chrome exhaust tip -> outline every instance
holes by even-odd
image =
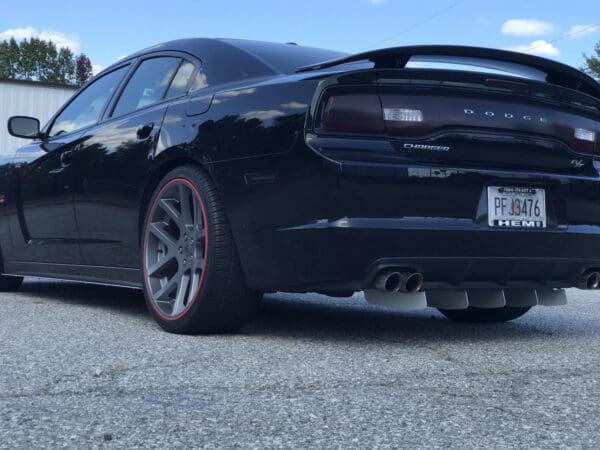
[[[383,292],[391,293],[398,292],[402,286],[403,278],[402,273],[397,271],[384,271],[376,277],[374,286],[378,291]]]
[[[374,288],[381,292],[393,293],[397,292],[410,293],[414,293],[419,292],[423,284],[423,277],[421,273],[417,272],[404,272],[393,270],[389,270],[381,272],[376,278]]]
[[[409,273],[404,274],[403,282],[400,288],[401,292],[411,293],[415,293],[419,291],[422,287],[424,279],[422,274],[417,272]]]
[[[600,272],[593,270],[591,271],[587,271],[581,276],[577,285],[578,288],[587,290],[596,289],[600,288]]]

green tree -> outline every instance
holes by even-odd
[[[600,80],[600,42],[598,42],[594,49],[594,54],[588,56],[585,54],[583,54],[585,61],[584,71],[599,80]]]
[[[58,65],[58,51],[55,44],[50,41],[46,41],[38,39],[35,46],[35,53],[37,56],[38,69],[37,67],[37,79],[41,81],[52,83],[58,83],[60,76],[60,68]]]
[[[82,53],[77,57],[76,62],[76,84],[80,86],[84,84],[91,78],[93,74],[93,70],[91,61],[86,55]]]
[[[25,40],[20,43],[20,51],[19,64],[16,78],[21,79],[32,80],[39,79],[35,77],[39,76],[39,56],[37,50],[39,46],[39,39],[33,38],[29,40]]]
[[[11,66],[9,51],[9,43],[6,41],[0,43],[0,78],[14,78],[14,73]]]
[[[0,42],[0,78],[15,78],[17,74],[19,59],[19,46],[13,37],[8,41]]]
[[[59,75],[58,79],[58,83],[65,84],[76,84],[76,65],[73,52],[68,48],[64,47],[59,50],[57,58],[58,73]]]
[[[76,68],[76,62],[73,52],[66,47],[58,48],[54,42],[40,39],[35,37],[18,42],[13,39],[6,41],[0,42],[0,78],[22,79],[61,84],[73,84],[78,83]],[[89,65],[91,74],[91,62],[86,58]]]

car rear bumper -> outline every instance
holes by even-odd
[[[267,167],[280,169],[269,183],[244,185],[229,190],[226,201],[247,283],[254,289],[265,291],[356,291],[370,288],[377,274],[385,268],[417,270],[423,274],[425,290],[456,288],[572,287],[576,285],[585,270],[600,268],[600,167],[594,160],[586,174],[496,170],[489,168],[428,166],[375,161],[333,160],[312,156],[305,151],[300,153],[271,158]],[[516,186],[542,188],[546,193],[547,229],[491,228],[488,224],[488,186]],[[232,162],[225,173],[247,172],[248,168]],[[265,162],[257,161],[253,169],[259,174]]]
[[[263,233],[255,237],[253,253],[257,256],[252,265],[246,268],[253,288],[267,290],[312,291],[364,290],[371,287],[377,274],[387,268],[414,270],[423,273],[425,289],[472,288],[575,287],[582,273],[593,268],[600,268],[600,226],[572,226],[557,230],[515,230],[495,229],[467,220],[445,219],[391,219],[345,218],[332,221],[322,221]],[[270,249],[268,254],[260,251],[266,248]]]

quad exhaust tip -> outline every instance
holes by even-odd
[[[417,272],[407,272],[392,270],[387,270],[379,274],[376,278],[374,288],[381,292],[392,293],[398,292],[409,293],[414,293],[419,291],[423,284],[423,277],[421,273]]]
[[[392,270],[384,270],[377,275],[373,286],[375,290],[385,293],[415,293],[420,291],[423,285],[424,280],[423,275],[419,272],[414,271]],[[577,283],[578,288],[586,290],[593,290],[600,289],[600,270],[594,269],[589,269],[581,275]]]

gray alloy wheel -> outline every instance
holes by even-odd
[[[205,274],[205,263],[208,249],[206,228],[207,224],[205,208],[199,192],[191,182],[184,178],[174,178],[162,187],[151,207],[144,245],[144,271],[146,287],[158,314],[168,319],[174,319],[183,315],[196,299]]]
[[[170,332],[190,334],[231,332],[240,328],[256,311],[260,295],[247,287],[231,229],[218,190],[207,172],[198,166],[182,165],[168,172],[156,186],[145,210],[140,251],[144,293],[149,311],[162,328]]]

